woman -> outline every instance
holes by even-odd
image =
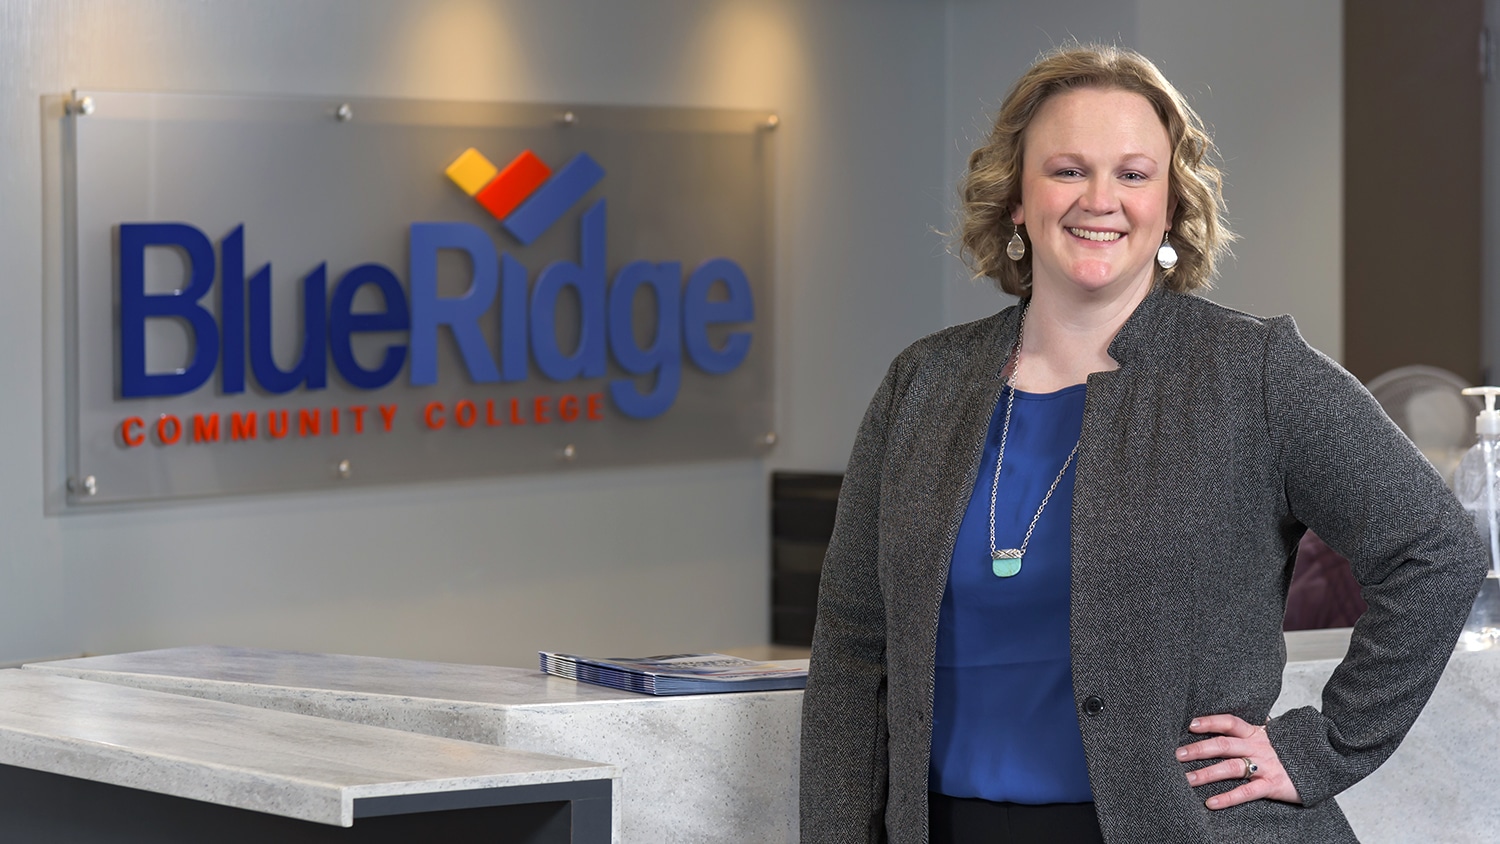
[[[1256,319],[1190,295],[1207,284],[1229,236],[1220,219],[1220,178],[1203,124],[1149,60],[1122,49],[1077,46],[1047,54],[1011,90],[963,185],[963,247],[975,269],[1022,299],[1015,308],[922,339],[897,358],[869,407],[855,443],[824,568],[802,734],[802,840],[811,843],[892,841],[1343,842],[1356,840],[1331,797],[1368,774],[1395,749],[1437,683],[1486,566],[1470,521],[1435,473],[1352,377],[1303,342],[1290,318]],[[1350,558],[1369,605],[1318,709],[1300,708],[1268,720],[1284,668],[1283,609],[1296,544],[1309,527]]]

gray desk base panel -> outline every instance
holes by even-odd
[[[601,780],[355,800],[355,825],[347,829],[10,766],[0,765],[0,835],[6,843],[65,842],[80,844],[182,844],[211,841],[215,844],[261,844],[268,841],[289,844],[396,844],[416,841],[493,842],[500,844],[609,844],[611,831],[611,782]]]

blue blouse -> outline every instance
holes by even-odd
[[[1036,524],[1019,574],[1004,579],[993,574],[990,547],[990,498],[1009,389],[1004,387],[990,425],[980,469],[955,545],[938,625],[930,789],[947,795],[1028,804],[1088,802],[1092,800],[1071,680],[1070,643],[1070,532],[1076,459],[1063,476]],[[1043,395],[1016,391],[995,508],[996,548],[1019,548],[1039,505],[1081,435],[1086,386],[1081,384]]]

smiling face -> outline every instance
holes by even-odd
[[[1078,89],[1055,95],[1042,104],[1024,133],[1020,204],[1012,212],[1012,222],[1024,224],[1031,243],[1033,290],[1086,295],[1146,295],[1155,273],[1155,256],[1175,206],[1168,189],[1171,149],[1167,131],[1151,104],[1141,95],[1120,90]]]

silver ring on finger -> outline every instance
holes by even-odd
[[[1259,770],[1259,766],[1252,760],[1248,757],[1240,757],[1245,766],[1245,771],[1242,778],[1249,779],[1253,777]]]

